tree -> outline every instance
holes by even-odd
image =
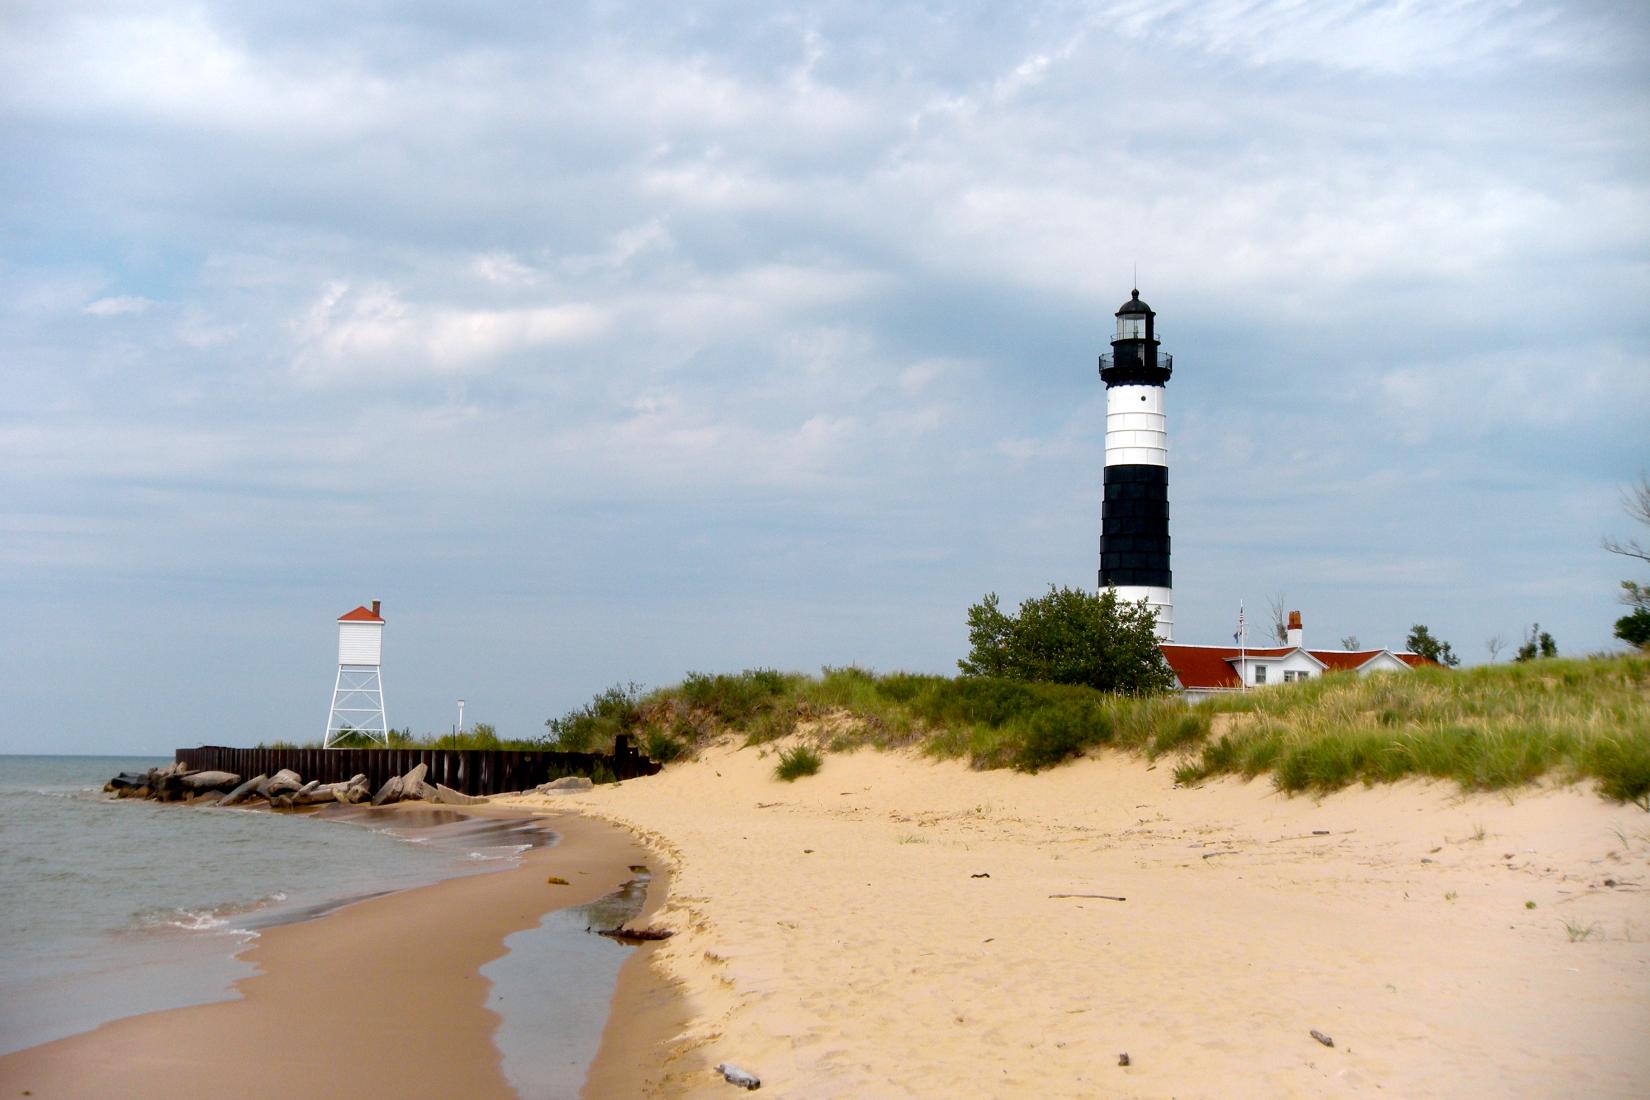
[[[1557,646],[1551,634],[1541,630],[1538,623],[1534,623],[1526,634],[1524,643],[1518,649],[1514,658],[1515,662],[1524,663],[1538,658],[1549,658],[1557,655]]]
[[[1650,608],[1640,608],[1617,620],[1614,633],[1616,637],[1641,649],[1650,649]]]
[[[1633,610],[1615,623],[1615,636],[1641,648],[1650,646],[1650,583],[1642,584],[1625,579],[1621,584],[1622,592],[1621,601]],[[1637,483],[1623,492],[1623,507],[1630,517],[1642,524],[1650,527],[1650,473],[1641,472]],[[1603,548],[1612,553],[1650,563],[1650,550],[1634,538],[1624,542],[1606,537],[1602,542]]]
[[[968,609],[970,654],[957,664],[963,674],[1029,681],[1086,685],[1102,691],[1135,694],[1154,694],[1171,690],[1175,681],[1158,647],[1155,617],[1144,600],[1133,603],[1121,602],[1113,588],[1099,594],[1051,585],[1046,596],[1024,600],[1015,616],[1002,612],[995,592]]]
[[[1501,635],[1497,634],[1486,639],[1485,645],[1490,657],[1490,662],[1493,663],[1497,660],[1499,653],[1505,646],[1505,640]]]
[[[1344,650],[1351,652],[1358,651],[1361,647],[1360,641],[1355,634],[1342,637],[1341,642]]]
[[[1280,591],[1273,594],[1269,599],[1269,606],[1272,622],[1272,629],[1277,645],[1285,645],[1288,641],[1288,633],[1286,615],[1286,594]]]
[[[1412,626],[1406,641],[1407,651],[1427,658],[1443,666],[1452,667],[1459,665],[1460,659],[1454,654],[1450,643],[1435,638],[1425,625],[1417,624]]]

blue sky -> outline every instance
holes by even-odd
[[[672,683],[688,671],[848,664],[948,672],[965,649],[964,609],[989,590],[1009,601],[1095,578],[1105,396],[1094,367],[1136,269],[1177,368],[1168,390],[1177,641],[1223,641],[1243,599],[1256,620],[1276,593],[1304,612],[1309,643],[1396,645],[1421,621],[1473,662],[1538,620],[1568,653],[1611,648],[1617,583],[1633,571],[1598,540],[1630,533],[1619,490],[1649,464],[1650,14],[1637,4],[1116,3],[743,5],[342,3],[304,14],[274,4],[139,4],[19,3],[0,11],[0,536],[0,751],[166,751],[183,744],[319,737],[327,715],[338,613],[377,597],[386,605],[385,683],[391,723],[444,731],[457,710],[520,737],[614,682]]]

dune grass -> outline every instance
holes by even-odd
[[[789,782],[804,776],[814,775],[820,770],[823,761],[821,755],[808,745],[797,745],[780,753],[779,761],[775,769],[776,778]]]
[[[683,684],[638,697],[627,714],[628,728],[655,759],[684,755],[710,738],[731,734],[757,745],[804,730],[822,751],[914,745],[938,757],[967,759],[974,767],[1038,771],[1103,745],[1152,757],[1172,756],[1177,780],[1190,785],[1218,775],[1267,776],[1282,790],[1328,792],[1357,782],[1371,784],[1411,777],[1448,778],[1468,790],[1498,790],[1549,775],[1562,781],[1594,780],[1605,797],[1650,808],[1650,656],[1634,654],[1362,677],[1345,672],[1188,706],[1174,697],[1119,697],[1079,687],[897,672],[881,676],[859,668],[826,668],[818,677],[760,669],[731,674],[692,674]]]
[[[1212,775],[1272,773],[1281,789],[1328,791],[1356,782],[1375,783],[1416,776],[1454,779],[1463,789],[1490,790],[1518,785],[1551,773],[1566,779],[1594,778],[1607,798],[1650,806],[1650,659],[1638,654],[1619,657],[1545,660],[1464,670],[1420,669],[1408,674],[1366,677],[1345,674],[1205,704],[1211,715],[1224,715],[1222,735],[1208,739],[1177,770],[1177,779],[1190,783]]]

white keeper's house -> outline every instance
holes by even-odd
[[[1301,612],[1292,610],[1288,620],[1286,645],[1255,648],[1237,645],[1190,645],[1161,643],[1159,647],[1188,703],[1210,697],[1310,679],[1328,672],[1350,670],[1365,675],[1377,672],[1398,672],[1436,663],[1414,653],[1384,649],[1348,650],[1314,650],[1304,647]]]

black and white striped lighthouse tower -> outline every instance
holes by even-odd
[[[1117,312],[1112,354],[1099,357],[1099,373],[1107,388],[1107,414],[1099,580],[1101,590],[1114,586],[1120,599],[1134,603],[1144,598],[1156,617],[1159,639],[1173,641],[1173,617],[1170,554],[1166,424],[1164,402],[1165,386],[1172,372],[1172,356],[1160,353],[1155,330],[1155,314],[1135,290]]]

